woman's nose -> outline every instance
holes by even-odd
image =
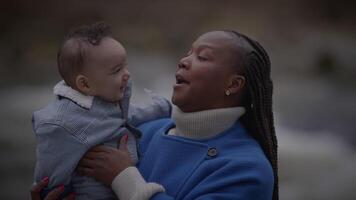
[[[187,56],[182,58],[181,58],[178,64],[178,69],[183,68],[188,69],[190,66],[191,62],[189,56]]]

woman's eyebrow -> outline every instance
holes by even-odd
[[[198,52],[202,52],[204,49],[205,51],[203,52],[211,53],[215,52],[216,50],[217,49],[210,45],[202,45],[198,47],[197,50]]]
[[[196,46],[192,45],[191,50],[190,48],[189,52],[194,51],[200,52],[205,49],[211,49],[209,50],[214,51],[213,47],[212,47],[208,45],[204,45]]]
[[[197,49],[205,48],[212,49],[213,51],[214,47],[215,46],[208,44],[200,44],[198,47],[198,45],[193,43],[193,46],[192,44],[191,49],[195,49],[199,48]]]

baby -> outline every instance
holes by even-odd
[[[63,81],[59,82],[54,88],[56,99],[44,108],[34,113],[32,119],[33,127],[37,140],[37,161],[35,171],[35,181],[38,182],[45,177],[49,178],[48,188],[41,194],[43,198],[50,190],[59,185],[64,185],[66,192],[72,191],[76,193],[76,199],[117,199],[111,189],[89,177],[81,176],[76,173],[75,169],[79,161],[88,149],[100,144],[115,146],[118,140],[124,135],[128,135],[127,145],[134,163],[138,161],[137,146],[137,140],[140,136],[140,132],[133,127],[143,122],[170,116],[171,108],[170,102],[159,96],[152,96],[152,102],[144,107],[135,107],[129,103],[131,92],[130,75],[127,68],[127,61],[125,48],[110,35],[110,27],[104,23],[99,23],[88,26],[79,27],[68,35],[58,53],[57,59],[58,69]]]

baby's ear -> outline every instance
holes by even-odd
[[[89,84],[88,82],[88,78],[85,76],[80,74],[80,75],[77,76],[75,82],[76,86],[80,92],[81,92],[87,95],[91,95],[92,91],[92,89]]]

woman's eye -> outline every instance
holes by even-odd
[[[191,50],[185,55],[188,56],[192,54],[192,50]]]
[[[202,56],[198,56],[198,60],[203,61],[207,61],[209,59],[206,57]]]

